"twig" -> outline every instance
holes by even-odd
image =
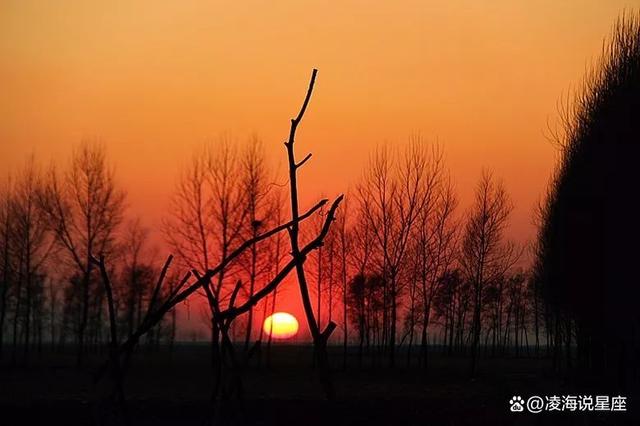
[[[161,271],[161,273],[155,287],[150,301],[148,306],[147,313],[147,317],[151,311],[152,312],[154,306],[163,283],[168,269],[173,259],[173,255],[169,255]]]

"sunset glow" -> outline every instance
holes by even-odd
[[[640,0],[506,0],[304,1],[0,0],[0,408],[0,424],[146,424],[157,426],[239,424],[323,426],[421,424],[465,424],[481,415],[488,426],[525,422],[538,413],[546,424],[640,424],[640,412],[632,406],[640,391],[640,290],[635,269],[640,228],[635,200],[640,135]]]
[[[532,213],[545,191],[559,152],[548,137],[556,129],[558,106],[601,52],[603,40],[619,12],[638,4],[633,0],[542,2],[478,1],[338,2],[236,2],[124,2],[8,0],[0,5],[0,168],[4,180],[32,154],[44,170],[53,163],[63,170],[74,147],[85,139],[102,141],[119,187],[127,190],[126,219],[140,217],[160,258],[173,251],[160,231],[172,210],[171,197],[186,166],[205,143],[219,141],[223,135],[240,145],[254,136],[263,143],[269,170],[283,172],[286,157],[282,142],[289,132],[289,120],[298,110],[312,68],[319,68],[317,88],[299,133],[299,154],[314,154],[300,175],[300,208],[311,207],[320,197],[353,194],[371,154],[383,144],[398,148],[415,136],[442,146],[447,168],[459,199],[458,213],[462,215],[472,202],[475,185],[483,169],[490,169],[504,182],[514,205],[507,238],[526,246],[537,236]],[[204,340],[209,332],[199,317],[178,307],[178,338],[189,340],[194,333]],[[287,310],[302,319],[295,280],[286,279],[274,310]],[[274,188],[287,182],[285,176],[274,176]],[[207,309],[206,299],[195,299],[196,309]],[[522,263],[530,261],[527,250]]]
[[[298,322],[294,316],[285,312],[277,312],[267,318],[264,323],[263,328],[266,333],[276,339],[288,339],[296,335],[299,327]]]

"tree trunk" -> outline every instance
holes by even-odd
[[[91,269],[91,263],[89,259],[87,259],[87,266],[83,277],[82,294],[82,309],[81,318],[78,330],[77,366],[81,366],[83,364],[85,348],[85,333],[88,320],[89,302],[89,288]]]

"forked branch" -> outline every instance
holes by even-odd
[[[292,226],[288,229],[291,243],[291,252],[297,275],[299,287],[308,326],[314,343],[315,353],[319,368],[319,377],[328,400],[336,397],[330,377],[330,372],[326,347],[327,342],[336,325],[330,322],[324,331],[320,332],[318,323],[315,317],[311,303],[309,291],[304,268],[307,252],[299,248],[299,210],[297,180],[297,170],[312,157],[310,153],[301,161],[296,163],[294,148],[296,132],[298,126],[304,115],[313,91],[318,70],[314,69],[311,78],[303,104],[297,117],[291,120],[291,126],[288,141],[284,143],[287,150],[289,171],[291,209],[292,217]],[[321,234],[322,238],[316,241],[320,246],[324,237],[329,230],[330,225],[334,218],[335,211],[343,197],[339,196],[334,202],[325,222]]]

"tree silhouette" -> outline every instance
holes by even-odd
[[[503,242],[504,233],[512,206],[507,194],[501,182],[495,182],[491,174],[485,170],[476,189],[475,200],[466,222],[462,244],[460,260],[461,268],[466,278],[473,285],[473,309],[471,355],[471,364],[470,373],[473,377],[476,372],[482,325],[482,317],[484,292],[488,284],[502,277],[513,265],[519,256],[513,245]]]
[[[300,249],[299,234],[300,230],[299,225],[300,220],[298,195],[297,176],[297,170],[311,158],[311,154],[307,154],[302,161],[296,162],[294,150],[295,137],[297,128],[303,117],[312,94],[317,72],[314,68],[305,98],[297,116],[291,120],[289,137],[285,145],[288,157],[290,193],[292,224],[288,229],[291,246],[291,255],[295,263],[296,273],[307,323],[313,340],[318,367],[319,376],[327,398],[332,399],[336,396],[330,377],[330,370],[328,357],[326,349],[328,339],[336,326],[334,322],[329,322],[326,328],[321,331],[317,319],[314,314],[309,293],[309,288],[304,267],[306,256],[304,249]],[[325,218],[324,223],[319,234],[322,238],[314,249],[320,248],[329,230],[329,226],[335,219],[335,212],[343,197],[342,195],[335,199]]]
[[[543,218],[537,246],[536,280],[540,283],[542,294],[547,305],[556,354],[564,344],[570,350],[571,338],[575,333],[580,365],[604,379],[615,381],[622,387],[629,383],[631,364],[637,362],[639,318],[636,304],[640,294],[631,265],[635,263],[640,230],[637,219],[639,212],[633,194],[637,192],[637,160],[640,149],[638,142],[640,127],[640,16],[636,12],[619,18],[597,64],[585,78],[581,89],[563,113],[563,134],[556,136],[562,150],[562,158],[551,185],[543,211]]]
[[[42,211],[38,208],[37,193],[41,184],[41,175],[32,156],[17,176],[14,184],[13,197],[11,205],[14,222],[12,229],[14,245],[14,252],[18,282],[16,296],[17,302],[14,319],[14,331],[19,319],[18,315],[20,311],[18,307],[22,301],[23,307],[21,314],[23,319],[22,324],[24,336],[24,361],[27,363],[31,341],[33,322],[42,320],[42,315],[38,315],[42,310],[42,295],[44,291],[44,279],[42,273],[43,265],[50,251],[46,233],[46,220]]]
[[[264,149],[260,141],[254,137],[250,141],[242,155],[241,161],[242,165],[242,185],[248,207],[246,220],[243,229],[244,239],[255,237],[262,228],[272,226],[275,205],[272,198],[271,187],[265,158]],[[249,299],[253,296],[261,281],[265,279],[270,267],[268,262],[269,248],[266,244],[259,245],[254,244],[249,251],[242,264],[248,287],[244,290]],[[248,352],[254,326],[254,308],[249,311],[246,321],[244,348]],[[262,333],[259,334],[258,342],[261,342]]]
[[[404,282],[402,276],[409,251],[413,228],[419,219],[422,210],[425,206],[430,189],[431,169],[438,159],[420,140],[413,140],[397,158],[388,148],[381,148],[372,156],[362,181],[358,187],[358,201],[360,205],[360,211],[368,222],[376,243],[375,260],[384,279],[382,281],[385,307],[383,311],[382,340],[388,352],[390,365],[394,364],[395,360],[397,321]]]
[[[69,168],[62,176],[53,168],[49,171],[42,189],[39,193],[39,204],[47,219],[48,225],[54,236],[57,244],[66,254],[72,268],[76,270],[81,280],[79,288],[74,290],[80,301],[80,314],[77,332],[78,352],[77,358],[78,364],[82,363],[85,347],[86,330],[90,315],[90,299],[92,288],[92,277],[93,263],[90,257],[96,252],[107,254],[114,249],[115,230],[122,220],[125,194],[116,187],[113,171],[108,165],[104,147],[98,144],[85,141],[73,153]],[[100,304],[96,309],[103,309]]]

